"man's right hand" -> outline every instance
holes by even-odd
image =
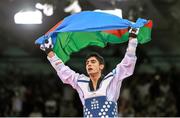
[[[53,51],[53,46],[54,48],[52,41],[51,36],[49,39],[45,40],[45,42],[44,43],[40,45],[40,49],[44,51],[45,51],[46,54],[49,54],[49,52]]]

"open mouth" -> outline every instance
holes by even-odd
[[[88,68],[88,71],[94,70],[92,68]]]

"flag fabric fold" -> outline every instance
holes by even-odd
[[[53,50],[56,52],[57,56],[61,58],[63,62],[67,62],[70,58],[70,54],[74,52],[77,52],[83,48],[94,45],[95,46],[104,47],[109,43],[113,43],[117,44],[118,43],[122,43],[128,41],[129,31],[128,33],[128,28],[130,27],[135,28],[139,28],[139,32],[137,38],[138,38],[138,42],[142,44],[147,42],[151,40],[152,21],[139,18],[135,23],[132,22],[126,19],[121,19],[121,18],[111,14],[99,12],[88,11],[84,11],[76,14],[71,15],[67,17],[63,20],[58,23],[44,35],[39,38],[35,41],[35,44],[42,44],[51,36],[54,47]]]
[[[122,29],[130,27],[135,28],[139,28],[143,26],[147,23],[147,20],[139,18],[138,19],[135,23],[133,23],[130,21],[126,19],[123,19],[115,15],[110,14],[106,13],[98,12],[86,11],[71,15],[65,18],[59,27],[58,26],[55,32],[66,32],[83,31],[98,31],[107,30],[118,29]]]

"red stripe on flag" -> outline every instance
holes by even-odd
[[[153,24],[152,20],[149,20],[147,24],[144,25],[144,26],[149,28],[152,29]]]
[[[128,29],[123,29],[119,30],[105,30],[104,32],[115,35],[116,36],[120,38],[121,38],[121,36],[125,34],[127,31],[128,33]]]
[[[62,22],[64,20],[62,20],[59,22],[49,30],[46,34],[47,34],[54,31]]]

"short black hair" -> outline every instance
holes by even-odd
[[[95,52],[91,52],[91,53],[87,55],[85,61],[86,61],[91,57],[95,57],[98,61],[99,63],[104,65],[105,64],[104,59],[102,56]]]

